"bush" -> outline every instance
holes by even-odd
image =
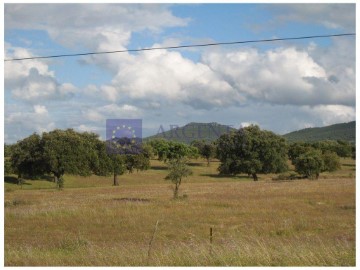
[[[299,157],[295,159],[294,163],[296,172],[305,176],[305,177],[313,179],[314,178],[318,178],[321,171],[323,170],[324,166],[324,160],[323,162],[321,151],[317,150],[312,150],[300,155]]]
[[[324,162],[324,164],[323,171],[327,171],[332,172],[337,170],[341,168],[340,158],[339,157],[336,153],[332,152],[325,152],[322,157]]]

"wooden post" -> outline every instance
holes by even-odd
[[[148,248],[147,265],[149,265],[150,259],[150,258],[152,243],[155,237],[155,233],[156,233],[159,221],[160,220],[157,220],[154,230],[152,237],[150,240]]]
[[[213,234],[213,229],[214,228],[210,227],[210,233],[209,237],[210,243],[210,251],[209,249],[210,256],[212,256],[212,252],[213,254],[212,249]]]

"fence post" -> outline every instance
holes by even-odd
[[[209,251],[211,257],[213,252],[212,248],[213,236],[213,229],[214,228],[210,227],[210,233],[209,237],[210,243],[210,250]]]
[[[155,237],[155,233],[156,233],[159,221],[160,220],[157,220],[154,230],[153,235],[152,233],[152,238],[150,240],[148,248],[147,261],[147,265],[149,265],[150,259],[150,255],[152,244],[153,241]]]

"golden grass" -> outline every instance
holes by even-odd
[[[46,186],[54,183],[44,181],[32,182],[21,190],[15,185],[6,183],[5,201],[5,266],[142,266],[146,265],[163,266],[284,266],[355,265],[355,166],[353,160],[344,160],[342,170],[333,174],[322,174],[320,180],[271,181],[272,175],[260,175],[260,182],[254,182],[246,177],[216,177],[217,161],[209,167],[199,159],[192,164],[194,175],[185,180],[180,187],[180,194],[188,194],[186,199],[172,200],[172,185],[163,179],[167,172],[163,163],[152,161],[152,170],[120,176],[120,187],[113,187],[111,177],[92,177],[88,178],[65,176],[65,190],[40,189],[43,182]],[[158,219],[159,225],[148,256],[148,245]],[[209,243],[209,230],[211,226],[214,232],[212,248]]]

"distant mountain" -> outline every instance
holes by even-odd
[[[356,138],[355,131],[356,133],[356,122],[352,120],[352,122],[336,124],[328,126],[322,127],[308,128],[296,131],[283,135],[289,142],[301,141],[310,142],[325,140],[342,140],[351,142],[355,142]]]
[[[162,138],[168,140],[181,142],[189,144],[194,140],[198,140],[213,141],[220,137],[222,134],[230,132],[237,129],[228,126],[219,124],[214,122],[212,123],[197,123],[193,122],[181,127],[173,128],[173,129],[159,133],[150,137],[144,138],[144,141],[150,140],[156,138]]]

